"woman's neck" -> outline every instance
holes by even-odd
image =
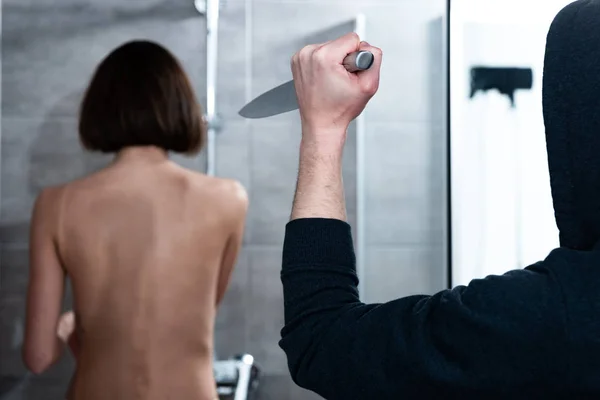
[[[168,153],[163,149],[153,146],[137,146],[135,147],[127,147],[119,151],[116,155],[114,161],[115,163],[126,162],[156,163],[160,163],[168,160]]]

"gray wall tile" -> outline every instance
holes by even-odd
[[[3,299],[0,305],[0,331],[3,335],[0,335],[0,353],[3,357],[0,357],[0,375],[11,376],[21,376],[26,370],[21,358],[21,349],[23,330],[25,307],[25,301],[17,299]]]
[[[292,382],[290,394],[290,399],[297,400],[319,400],[323,399],[322,397],[318,395],[313,392],[306,390],[298,386],[294,383]]]
[[[24,252],[22,247],[10,250],[0,245],[0,286],[0,375],[19,376],[26,371],[21,359],[21,347],[23,336],[25,313],[27,278],[26,252]]]
[[[270,374],[262,377],[258,392],[258,400],[319,400],[323,398],[296,385],[288,374]]]
[[[246,311],[249,318],[248,333],[248,351],[255,356],[261,368],[265,374],[281,374],[287,372],[287,361],[284,353],[277,344],[280,338],[280,331],[284,323],[282,286],[280,281],[281,259],[281,249],[277,247],[268,248],[260,247],[252,247],[248,249],[250,260],[251,278],[250,276],[251,299]]]
[[[221,6],[219,22],[219,37],[217,87],[216,95],[217,99],[217,112],[228,125],[243,120],[238,112],[250,99],[246,97],[246,90],[250,79],[248,66],[251,65],[246,53],[251,47],[247,43],[250,38],[246,28],[246,1],[228,1]]]
[[[428,124],[380,124],[372,123],[367,126],[369,139],[366,145],[366,164],[365,168],[366,184],[366,237],[369,244],[405,245],[410,244],[439,243],[445,239],[444,226],[441,215],[445,198],[440,189],[439,183],[445,176],[442,168],[432,168],[442,156],[443,149],[433,144],[440,138],[442,130],[434,129]]]
[[[248,191],[251,190],[251,172],[249,167],[251,158],[252,132],[249,122],[231,122],[227,121],[222,131],[218,133],[216,141],[216,175],[222,177],[238,180]]]
[[[415,246],[406,248],[394,247],[389,248],[381,247],[369,247],[366,256],[367,267],[365,271],[364,294],[365,301],[371,303],[387,302],[401,297],[418,294],[433,294],[445,286],[447,278],[445,269],[440,268],[444,261],[444,253],[441,247],[424,246],[420,248]]]
[[[441,86],[432,88],[432,81],[435,77],[432,73],[431,53],[430,49],[440,41],[431,34],[429,26],[432,22],[438,20],[445,12],[446,0],[429,0],[416,6],[414,1],[400,1],[390,4],[374,5],[365,9],[366,31],[368,42],[375,44],[383,50],[384,56],[381,72],[380,89],[371,102],[368,113],[369,120],[380,123],[385,122],[425,122],[431,119],[431,103],[437,98],[445,98],[445,88]],[[398,16],[406,16],[400,24]]]
[[[296,400],[296,398],[289,395],[294,384],[289,375],[283,374],[266,375],[262,377],[257,396],[261,400],[275,400],[292,399]]]
[[[28,279],[28,267],[29,263],[28,256],[28,246],[24,244],[16,245],[0,244],[0,264],[1,268],[0,275],[0,298],[3,302],[8,300],[20,302],[25,302]]]
[[[284,226],[289,219],[296,181],[295,178],[298,168],[300,133],[298,126],[290,123],[264,122],[252,123],[250,160],[250,169],[252,176],[252,190],[250,194],[250,204],[248,224],[249,234],[249,239],[252,244],[269,245],[280,245],[283,241]]]
[[[77,115],[81,95],[98,63],[112,50],[126,41],[134,39],[147,39],[156,41],[166,46],[179,58],[200,94],[204,92],[205,60],[205,32],[204,19],[196,14],[185,15],[175,18],[155,12],[145,16],[134,10],[119,14],[110,9],[101,10],[78,7],[63,7],[61,12],[49,12],[45,9],[34,7],[29,9],[5,7],[3,14],[8,17],[3,21],[4,37],[2,50],[3,62],[3,75],[2,86],[4,97],[12,100],[3,102],[3,112],[11,115],[30,116],[72,116]],[[166,7],[159,10],[167,11]]]
[[[245,122],[228,122],[217,135],[216,140],[216,175],[222,177],[237,180],[244,186],[249,195],[251,202],[250,209],[253,205],[252,196],[252,181],[250,169],[252,134],[249,123]],[[246,228],[244,232],[244,244],[251,242],[251,229],[249,229],[251,210],[246,222]]]
[[[348,130],[346,143],[344,150],[342,167],[342,171],[346,204],[346,209],[350,224],[355,229],[357,228],[355,223],[357,210],[357,139],[356,124],[352,123]]]
[[[28,119],[3,116],[2,124],[1,155],[2,172],[1,187],[2,199],[0,212],[1,240],[7,242],[27,242],[27,226],[35,199],[43,188],[77,178],[98,167],[98,157],[86,154],[80,149],[76,129],[76,121],[71,118],[50,119],[46,120],[32,118]]]
[[[299,145],[301,138],[299,124],[287,122],[254,122],[252,126],[251,147],[251,170],[252,187],[248,229],[251,231],[248,235],[250,243],[264,245],[281,244],[283,240],[284,226],[289,220],[296,182],[299,156]],[[356,137],[354,129],[350,129],[344,157],[343,172],[347,202],[347,209],[350,220],[354,223],[356,216]]]
[[[215,327],[214,339],[215,345],[215,354],[220,359],[226,359],[235,355],[247,352],[247,335],[250,316],[247,309],[251,304],[251,268],[249,252],[245,247],[241,252],[231,278],[229,286],[218,311]]]
[[[0,355],[0,375],[18,375],[26,371],[21,360],[21,350],[25,325],[25,309],[29,269],[28,248],[26,244],[0,244],[0,311],[0,334]],[[44,376],[60,378],[69,375],[72,368],[72,359],[67,355],[63,360],[46,372]],[[72,293],[68,282],[65,291],[65,298],[63,310],[71,309],[72,301]]]

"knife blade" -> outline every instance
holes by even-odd
[[[239,112],[240,116],[250,119],[266,118],[298,109],[298,104],[293,80],[290,80],[262,94],[244,106]],[[368,51],[359,51],[348,54],[342,63],[348,72],[356,72],[366,70],[372,66],[374,58],[372,53]]]

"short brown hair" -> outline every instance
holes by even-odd
[[[117,152],[125,147],[136,146],[156,146],[168,151],[190,154],[197,153],[205,143],[206,125],[189,79],[177,59],[166,49],[160,45],[149,41],[136,40],[126,43],[112,51],[98,66],[84,96],[80,109],[79,136],[83,146],[86,150],[108,153]]]

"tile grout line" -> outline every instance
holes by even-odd
[[[252,0],[245,0],[245,82],[245,99],[246,103],[251,100],[252,92],[252,78],[253,70],[252,59],[253,45],[252,41],[253,35],[253,23],[252,16],[253,18],[252,7],[253,7]]]
[[[245,42],[245,104],[251,100],[252,92],[252,88],[253,66],[252,62],[253,46],[253,0],[244,0]],[[253,164],[253,138],[251,125],[249,120],[245,120],[244,123],[245,134],[247,135],[246,148],[248,163],[248,187],[247,189],[250,202],[252,198],[251,194],[253,186],[253,176],[251,167]],[[254,289],[252,284],[253,268],[254,263],[250,254],[246,254],[248,265],[248,273],[246,279],[246,286],[249,298],[254,297]],[[248,350],[250,343],[250,325],[245,317],[243,324],[243,347]],[[244,243],[243,248],[245,251],[253,247],[250,243]],[[247,222],[246,229],[249,230],[246,236],[251,243],[251,233]]]
[[[252,100],[253,84],[252,86],[253,73],[253,0],[245,0],[245,89],[245,102],[247,103]],[[254,154],[253,147],[254,137],[253,128],[249,119],[244,119],[244,126],[245,134],[247,135],[246,148],[248,163],[248,186],[247,190],[249,195],[250,203],[253,200],[252,191],[254,186],[254,182],[252,170],[252,166],[254,162]],[[250,244],[252,241],[252,229],[249,223],[247,227],[248,231],[247,237]]]

